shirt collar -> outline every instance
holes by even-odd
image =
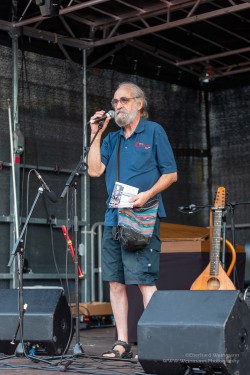
[[[145,120],[142,118],[140,118],[140,120],[134,132],[135,133],[140,133],[144,131],[145,129]],[[120,134],[124,136],[124,129],[122,128],[121,127]]]

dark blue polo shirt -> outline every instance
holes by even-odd
[[[147,120],[141,119],[133,134],[127,140],[124,136],[124,131],[122,128],[116,132],[111,132],[104,139],[101,148],[101,159],[106,168],[106,186],[109,197],[107,201],[108,206],[116,179],[116,160],[118,136],[121,134],[120,152],[120,182],[140,188],[138,192],[143,192],[150,189],[158,180],[162,174],[172,173],[177,171],[176,165],[172,149],[165,131],[160,124]],[[117,225],[117,209],[113,209],[107,208],[104,225],[113,226]],[[166,213],[162,201],[161,194],[157,194],[160,201],[158,212],[159,217],[165,217]]]

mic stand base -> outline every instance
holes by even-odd
[[[20,342],[17,346],[15,352],[16,357],[24,357],[25,355],[25,353],[24,348],[22,343]]]
[[[83,348],[81,344],[82,343],[76,343],[74,347],[73,348],[73,353],[74,355],[83,354],[84,352]]]

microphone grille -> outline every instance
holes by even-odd
[[[115,114],[115,111],[114,110],[110,110],[109,109],[108,114],[111,118],[114,118]]]

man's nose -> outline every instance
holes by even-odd
[[[123,108],[123,104],[119,101],[117,104],[116,110]]]

